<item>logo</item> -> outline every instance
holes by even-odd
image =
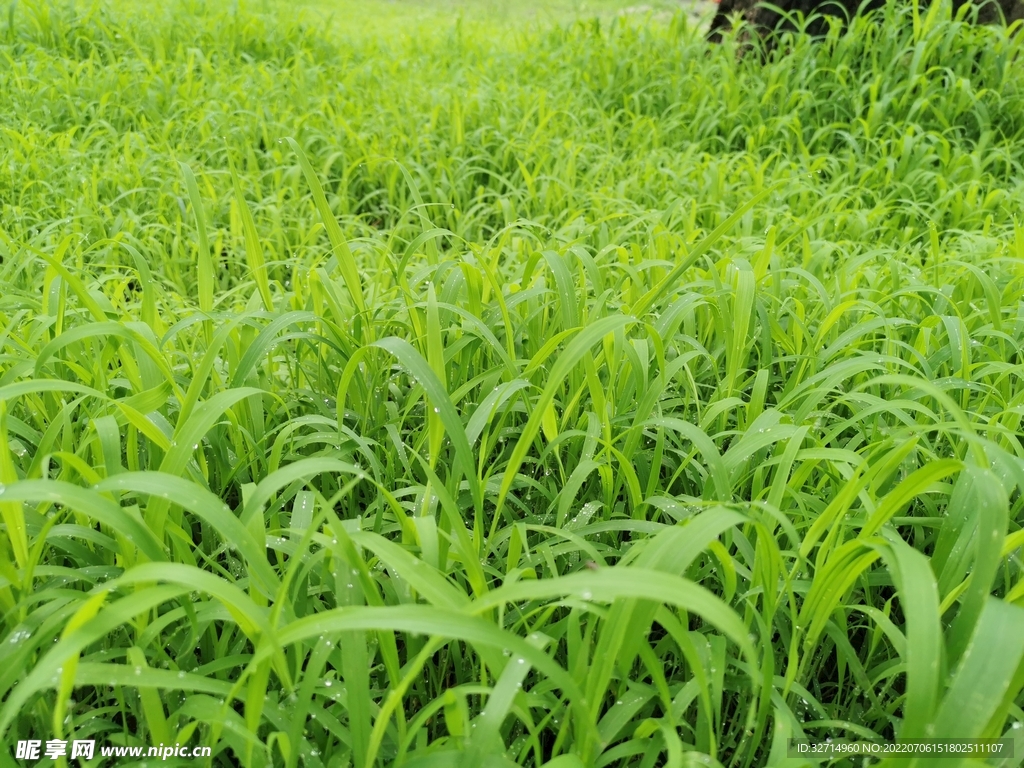
[[[24,760],[38,760],[42,756],[55,761],[60,757],[68,757],[69,741],[54,739],[45,742],[45,746],[41,740],[18,740],[16,750],[16,758]],[[70,758],[74,759],[78,758],[88,760],[93,758],[95,750],[95,740],[75,740],[70,743]]]

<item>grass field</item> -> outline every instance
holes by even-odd
[[[977,763],[1014,768],[1024,757],[1024,36],[950,19],[942,8],[893,7],[819,43],[790,36],[767,61],[708,45],[686,11],[617,13],[627,4],[393,3],[215,4],[75,6],[34,1],[7,5],[0,23],[0,587],[0,765],[15,764],[18,740],[96,740],[95,758],[44,764],[107,766],[146,762],[100,756],[99,746],[209,745],[212,758],[149,760],[162,765],[487,767],[861,765],[861,760],[789,757],[786,740],[1007,737],[1012,748]],[[914,765],[952,768],[966,760],[922,756]]]

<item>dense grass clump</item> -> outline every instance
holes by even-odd
[[[767,60],[736,56],[735,42],[711,48],[684,15],[512,27],[469,19],[426,29],[365,32],[364,21],[178,5],[147,21],[132,12],[21,3],[0,24],[0,602],[0,739],[93,739],[111,745],[212,745],[212,764],[256,766],[754,766],[785,763],[788,738],[1013,737],[1018,756],[989,761],[1008,768],[1024,755],[1024,503],[1024,67],[1021,35],[943,17],[943,9],[889,8],[818,44],[789,35]]]

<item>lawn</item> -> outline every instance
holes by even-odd
[[[676,3],[453,1],[72,4],[26,0],[3,9],[0,33],[0,765],[23,765],[32,739],[46,765],[142,765],[149,746],[210,747],[210,757],[152,756],[148,764],[311,767],[862,766],[862,757],[797,754],[788,741],[1002,738],[983,764],[1016,768],[1024,754],[1024,35],[951,18],[947,7],[892,6],[818,42],[791,34],[768,56],[738,56],[736,39],[711,47],[689,9]],[[933,753],[914,758],[921,768],[982,763]],[[80,741],[96,743],[92,759],[70,756]]]

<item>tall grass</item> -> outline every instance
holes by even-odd
[[[477,22],[385,35],[185,3],[156,18],[22,2],[0,31],[0,549],[2,739],[91,738],[106,744],[210,744],[216,766],[749,766],[786,763],[786,739],[1011,736],[1024,755],[1024,604],[1022,507],[1024,386],[1024,69],[1019,35],[893,6],[818,45],[792,35],[766,61],[736,57],[735,41],[710,49],[685,16],[501,30]]]

